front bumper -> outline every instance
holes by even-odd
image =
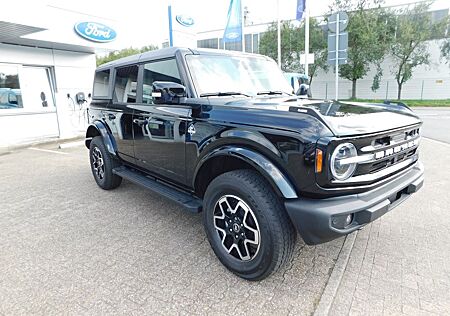
[[[285,201],[285,207],[290,217],[306,244],[311,245],[326,242],[350,233],[373,221],[391,210],[402,202],[412,194],[416,192],[422,187],[424,180],[424,169],[422,163],[417,162],[414,166],[393,180],[380,187],[364,193],[350,195],[324,199],[312,199],[302,198]],[[353,222],[344,228],[337,228],[336,223],[349,214],[353,214]]]

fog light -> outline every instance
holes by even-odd
[[[348,214],[345,219],[345,226],[348,226],[353,220],[353,214]]]
[[[350,214],[335,216],[332,218],[332,226],[339,229],[344,229],[351,225],[353,221],[354,217],[354,214],[352,213]]]

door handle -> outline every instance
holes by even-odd
[[[151,123],[160,125],[165,123],[164,122],[164,121],[157,119],[152,118],[153,119],[151,119],[147,122]]]
[[[133,119],[133,123],[139,125],[137,126],[141,126],[147,123],[148,122],[144,119]]]

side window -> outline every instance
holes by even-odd
[[[143,103],[153,104],[153,100],[151,96],[152,92],[152,83],[155,81],[166,81],[173,82],[181,84],[181,80],[176,61],[175,59],[168,59],[159,61],[151,62],[144,64],[143,92]]]
[[[137,78],[138,74],[138,65],[129,66],[116,69],[116,75],[114,87],[113,101],[123,103],[135,103],[136,101]]]
[[[93,97],[108,97],[109,90],[109,86],[110,70],[108,69],[109,70],[98,71],[95,73],[94,82],[93,93]]]

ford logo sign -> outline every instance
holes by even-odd
[[[238,38],[239,36],[240,38],[240,33],[236,32],[230,32],[228,33],[224,36],[228,39],[233,40]]]
[[[190,27],[190,26],[194,25],[194,21],[193,18],[190,17],[185,15],[177,15],[176,17],[176,21],[180,24],[186,27]]]
[[[116,31],[109,27],[103,24],[95,22],[79,22],[74,27],[77,34],[82,37],[88,40],[95,42],[110,42],[115,39],[117,35]]]

